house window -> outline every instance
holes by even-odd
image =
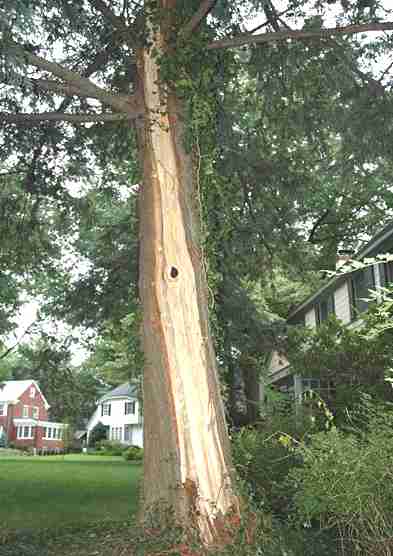
[[[44,430],[43,437],[46,439],[57,439],[61,438],[61,433],[60,429],[49,427],[45,427]]]
[[[34,427],[27,425],[21,426],[23,425],[17,427],[16,432],[16,437],[19,438],[33,438]]]
[[[303,393],[307,391],[318,391],[320,387],[320,380],[315,378],[302,378],[301,381],[302,391]]]
[[[124,442],[131,443],[132,443],[132,425],[125,425],[124,430]]]
[[[316,393],[323,399],[331,399],[334,395],[335,390],[334,385],[332,381],[327,379],[309,378],[302,378],[301,381],[302,394],[302,398],[307,397],[307,393],[311,392]]]
[[[35,394],[36,390],[34,386],[30,387],[30,398],[34,398],[35,396]]]
[[[111,440],[116,441],[122,441],[122,427],[112,427],[111,432]]]
[[[330,296],[320,301],[315,307],[316,321],[317,325],[319,325],[323,322],[327,320],[330,315],[335,313],[334,299],[334,295],[330,295]]]
[[[351,284],[352,318],[356,318],[357,314],[367,310],[369,302],[368,299],[370,295],[369,290],[375,288],[375,278],[373,265],[355,273],[354,274],[351,279]]]
[[[5,404],[4,403],[0,403],[0,416],[2,416],[6,415],[5,406]]]
[[[29,406],[23,406],[23,414],[22,412],[23,418],[28,418],[29,416]]]
[[[135,414],[135,408],[136,404],[134,400],[133,402],[125,402],[125,411],[124,411],[126,415],[131,414]]]
[[[101,416],[110,416],[111,414],[111,404],[109,403],[103,403],[101,407]]]
[[[39,417],[39,408],[35,406],[32,409],[32,416],[34,419],[38,419]]]

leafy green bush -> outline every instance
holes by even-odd
[[[268,393],[270,400],[264,420],[252,428],[245,428],[233,435],[233,452],[234,462],[240,479],[244,481],[254,504],[268,512],[272,512],[277,517],[286,517],[291,506],[294,492],[294,487],[285,480],[292,469],[302,465],[301,455],[293,448],[299,443],[304,442],[312,435],[331,426],[333,417],[327,406],[319,396],[311,392],[302,405],[295,404],[288,396],[273,391]]]
[[[98,455],[109,456],[121,456],[124,450],[124,446],[119,442],[107,440],[101,440],[96,446]]]
[[[287,415],[279,414],[267,418],[264,422],[253,428],[243,428],[240,432],[233,434],[233,458],[239,476],[245,483],[252,500],[257,506],[269,512],[280,515],[286,514],[291,503],[293,492],[285,481],[290,470],[299,465],[301,461],[298,455],[288,449],[292,441],[286,444],[285,440],[304,436],[311,425],[296,417],[293,411],[289,411]]]
[[[130,461],[139,461],[143,460],[143,449],[137,446],[130,446],[124,451],[123,452],[123,456],[125,460]]]
[[[385,555],[392,553],[393,546],[393,419],[389,412],[380,413],[370,421],[366,432],[361,431],[357,434],[343,433],[334,428],[327,432],[314,435],[309,443],[303,443],[297,450],[303,461],[303,466],[290,470],[288,484],[294,493],[293,498],[296,518],[299,524],[307,527],[317,523],[322,529],[335,529],[338,533],[341,554],[349,554],[353,551],[363,555]]]

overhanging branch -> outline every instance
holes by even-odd
[[[14,114],[1,112],[0,115],[0,122],[8,123],[23,124],[27,125],[51,121],[61,121],[73,123],[108,122],[124,121],[122,120],[132,119],[130,115],[125,113],[89,114],[72,114],[56,112],[30,113],[20,113]]]
[[[142,108],[136,96],[120,95],[113,94],[92,83],[89,79],[83,77],[77,73],[67,69],[57,63],[49,61],[43,58],[23,49],[20,45],[14,44],[15,49],[28,64],[48,72],[61,79],[74,89],[77,89],[86,96],[97,99],[104,103],[121,112],[125,112],[131,116],[135,116],[141,113]]]
[[[180,30],[180,35],[183,39],[189,37],[199,26],[202,21],[208,14],[212,10],[214,6],[217,2],[217,0],[202,0],[200,6],[188,23]]]
[[[258,44],[272,42],[283,41],[288,39],[301,40],[316,38],[324,38],[336,35],[355,34],[366,32],[372,32],[389,31],[393,30],[393,22],[386,22],[384,23],[375,23],[354,25],[350,25],[342,27],[324,28],[313,31],[299,30],[288,30],[276,32],[271,32],[254,35],[247,33],[242,34],[232,38],[214,41],[207,46],[208,49],[220,49],[238,47],[250,44]]]
[[[55,81],[43,79],[30,79],[29,81],[33,88],[37,88],[57,93],[61,96],[78,96],[86,98],[92,98],[91,95],[84,93],[77,87],[72,85],[61,83]]]

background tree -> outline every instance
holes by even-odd
[[[53,420],[66,421],[76,427],[82,428],[86,419],[90,418],[95,409],[96,401],[105,384],[90,370],[83,367],[77,368],[71,364],[71,338],[66,338],[61,342],[51,334],[43,332],[38,338],[27,343],[21,343],[16,350],[4,359],[2,368],[6,375],[6,380],[16,380],[33,379],[37,381],[50,405],[50,415]]]

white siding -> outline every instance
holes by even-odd
[[[336,289],[334,293],[335,313],[337,318],[341,320],[345,325],[351,321],[351,313],[349,291],[349,286],[348,282],[345,282]]]
[[[97,407],[87,426],[88,436],[97,423],[100,422],[104,425],[110,427],[109,431],[111,435],[112,428],[121,429],[121,441],[124,442],[124,425],[133,425],[132,444],[134,445],[143,446],[143,421],[140,412],[140,403],[138,400],[129,398],[117,398],[105,400],[105,404],[111,404],[111,415],[101,415],[101,402]],[[125,414],[125,402],[135,401],[135,414]]]
[[[135,426],[133,427],[132,438],[132,445],[136,446],[143,447],[143,427],[141,426]]]
[[[312,308],[305,314],[305,325],[312,328],[316,327],[316,317],[315,310],[316,309]]]
[[[276,351],[273,351],[268,370],[268,375],[273,374],[286,367],[289,365],[288,361],[285,356],[284,356]]]

